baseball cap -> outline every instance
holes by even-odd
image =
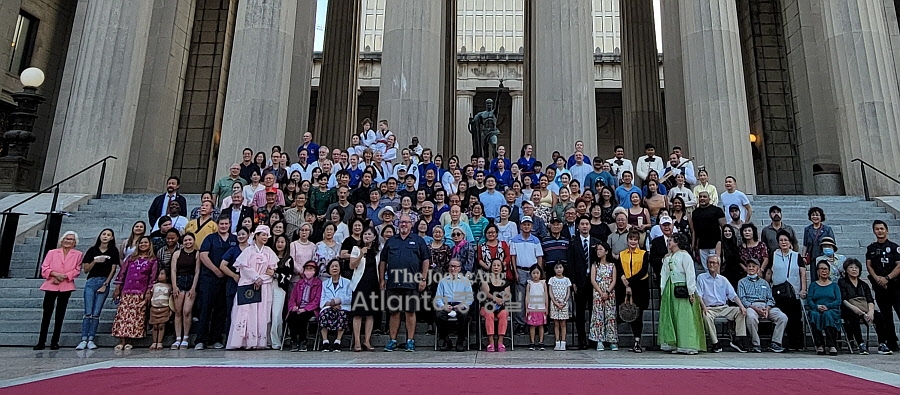
[[[662,216],[664,217],[660,218],[660,224],[673,224],[673,223],[672,219],[668,216]]]
[[[529,222],[533,223],[533,221],[531,217],[529,216],[523,216],[521,219],[521,221],[522,223]]]
[[[265,193],[267,194],[271,193],[275,194],[277,193],[277,189],[273,187],[269,187],[265,189]]]

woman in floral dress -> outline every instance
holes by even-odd
[[[597,351],[602,351],[607,342],[611,350],[617,351],[618,334],[617,330],[615,289],[616,281],[616,273],[615,264],[608,261],[609,253],[609,245],[601,241],[596,247],[594,263],[591,267],[591,283],[593,287],[593,306],[590,324],[589,340],[597,342]]]

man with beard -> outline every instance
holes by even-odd
[[[768,211],[772,223],[761,230],[760,239],[767,247],[770,254],[780,248],[778,244],[777,235],[779,231],[783,230],[789,234],[791,241],[793,250],[799,252],[797,237],[792,227],[782,222],[782,209],[778,206],[771,206]]]

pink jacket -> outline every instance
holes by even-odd
[[[76,290],[74,280],[81,272],[81,268],[83,253],[75,249],[70,250],[64,257],[62,248],[49,250],[41,266],[41,276],[47,280],[41,285],[40,289],[46,291],[68,292]],[[50,272],[58,272],[66,275],[66,279],[55,285]]]

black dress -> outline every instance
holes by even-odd
[[[353,292],[353,298],[351,302],[352,309],[351,310],[354,316],[372,316],[380,311],[380,306],[375,303],[381,296],[380,285],[377,274],[378,270],[376,260],[377,252],[373,250],[368,250],[365,255],[366,264],[361,278]]]

